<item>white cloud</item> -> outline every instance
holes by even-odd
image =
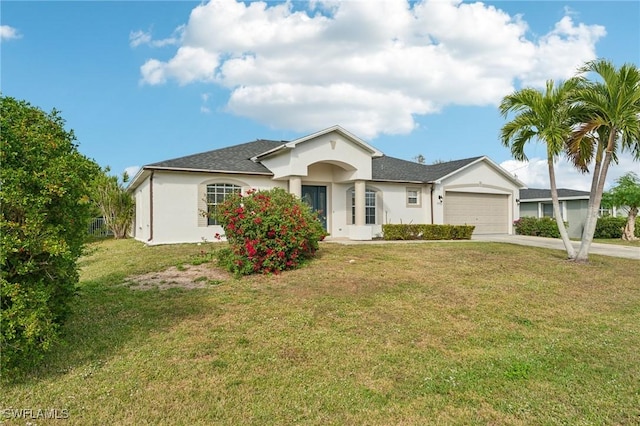
[[[211,112],[211,110],[207,104],[210,98],[211,94],[209,93],[202,93],[201,96],[202,104],[200,108],[200,112],[206,114],[212,113]]]
[[[0,28],[0,40],[4,41],[6,40],[17,39],[22,37],[22,35],[20,34],[16,28],[6,25],[1,25]]]
[[[257,85],[239,88],[234,91],[229,102],[229,109],[233,112],[270,123],[277,123],[282,127],[299,131],[324,128],[339,124],[365,138],[373,138],[378,134],[381,127],[391,133],[408,133],[416,127],[412,114],[417,112],[426,113],[434,110],[433,106],[426,102],[398,91],[392,92],[375,91],[371,88],[364,88],[349,84],[330,84],[326,86],[293,84],[279,84]]]
[[[522,162],[514,160],[508,160],[499,164],[508,171],[512,173],[530,188],[542,188],[546,189],[550,188],[549,181],[548,168],[546,159],[536,158],[532,158],[527,162]],[[556,162],[555,167],[556,183],[558,188],[564,188],[589,191],[591,186],[592,173],[583,174],[578,171],[565,160],[561,159]],[[634,162],[630,154],[626,153],[619,156],[619,160],[617,164],[610,164],[606,178],[605,191],[614,185],[616,179],[628,172],[633,171],[640,174],[640,163]]]
[[[574,25],[571,16],[564,16],[555,26],[554,30],[540,39],[539,46],[540,55],[536,57],[536,67],[522,78],[525,84],[542,87],[547,79],[553,76],[557,79],[567,79],[574,75],[577,68],[582,64],[583,60],[577,61],[577,58],[596,59],[595,43],[607,34],[603,26],[589,26],[582,24]]]
[[[157,84],[166,83],[166,75],[164,69],[166,68],[166,64],[154,59],[149,59],[141,68],[142,82],[153,85]]]
[[[178,50],[175,56],[167,62],[163,62],[153,59],[147,61],[141,68],[143,83],[156,84],[164,83],[169,76],[175,79],[182,85],[196,81],[201,81],[205,82],[214,80],[214,73],[219,64],[217,55],[212,53],[201,47],[182,46]]]
[[[425,0],[410,4],[405,0],[370,3],[361,1],[313,1],[293,8],[290,2],[275,4],[259,1],[246,4],[233,0],[214,0],[193,8],[188,22],[181,30],[180,46],[172,59],[165,61],[150,59],[141,68],[141,82],[155,86],[173,80],[182,85],[197,82],[207,82],[228,88],[231,92],[227,107],[231,111],[275,127],[309,132],[338,123],[369,139],[381,133],[398,134],[411,132],[416,126],[415,116],[434,113],[448,105],[494,106],[519,84],[542,84],[547,78],[561,79],[572,75],[580,64],[596,58],[595,43],[606,34],[603,27],[575,22],[571,10],[566,10],[565,15],[548,34],[534,38],[521,15],[512,16],[497,8],[480,3],[463,3],[459,0]],[[148,43],[145,32],[133,39]]]
[[[172,45],[176,45],[180,43],[184,26],[179,26],[170,37],[158,40],[153,40],[151,31],[145,31],[139,30],[130,32],[129,38],[130,42],[130,47],[135,48],[141,45],[148,45],[152,47],[162,47]]]
[[[143,44],[149,44],[153,38],[149,32],[145,32],[141,30],[137,31],[132,31],[129,36],[130,46],[133,48],[137,47]]]

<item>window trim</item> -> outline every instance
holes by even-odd
[[[556,218],[553,215],[549,216],[545,216],[544,213],[544,206],[546,205],[550,205],[552,209],[552,214],[553,212],[553,202],[551,201],[546,201],[542,202],[538,202],[538,218],[551,217],[552,219]],[[567,212],[567,203],[564,201],[559,201],[560,206],[561,219],[566,222]]]
[[[206,217],[206,226],[221,226],[215,218],[211,216],[211,207],[216,206],[220,204],[226,200],[227,196],[234,193],[242,193],[242,186],[238,185],[234,183],[220,182],[213,182],[205,184],[205,188]],[[210,202],[210,195],[222,195],[222,201]],[[223,188],[223,192],[221,193],[218,192],[210,193],[210,187],[217,187],[219,186]],[[227,192],[226,189],[230,187],[231,191]]]
[[[411,208],[417,208],[421,207],[422,203],[422,197],[421,188],[415,187],[406,187],[406,207]],[[410,192],[415,192],[415,197],[410,197]],[[415,198],[415,203],[410,202],[411,198]]]
[[[374,187],[367,186],[365,189],[365,226],[379,225],[381,218],[381,207],[382,203],[380,197],[381,191]],[[351,187],[346,191],[347,197],[347,223],[350,225],[355,225],[355,188]],[[368,221],[373,216],[374,223],[369,223]],[[368,205],[367,202],[373,200],[373,205]]]

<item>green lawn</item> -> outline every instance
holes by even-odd
[[[639,424],[640,412],[640,262],[592,255],[587,266],[565,261],[563,251],[481,242],[342,246],[323,243],[317,259],[300,270],[277,275],[211,281],[205,289],[139,290],[123,282],[130,275],[201,262],[214,245],[191,245],[147,247],[134,241],[110,241],[92,244],[82,262],[82,278],[74,314],[65,328],[65,344],[53,350],[40,370],[4,380],[0,408],[68,409],[68,420],[32,421],[36,424],[102,425],[107,424],[205,424],[422,425]],[[7,419],[7,424],[25,424],[24,420]]]

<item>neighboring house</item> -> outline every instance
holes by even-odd
[[[133,235],[136,239],[152,244],[206,241],[213,240],[216,233],[223,233],[223,228],[207,215],[232,192],[280,187],[302,198],[318,212],[330,236],[366,241],[382,234],[382,223],[404,223],[467,224],[476,226],[475,233],[512,233],[512,221],[519,216],[517,202],[518,192],[524,185],[490,159],[483,156],[431,165],[424,165],[387,156],[361,139],[338,126],[334,127],[291,141],[260,140],[143,166],[132,180],[129,189],[136,197],[136,211]]]
[[[590,192],[584,191],[560,188],[558,192],[561,214],[564,221],[568,223],[568,233],[570,238],[581,238],[587,214],[588,203]],[[550,189],[536,189],[531,188],[520,190],[520,196],[519,200],[521,217],[554,217],[553,208]]]
[[[630,210],[630,206],[623,206],[603,207],[599,208],[599,216],[602,217],[606,216],[619,217],[628,217]]]

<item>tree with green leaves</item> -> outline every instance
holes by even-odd
[[[66,316],[79,278],[77,264],[87,233],[93,210],[90,200],[90,185],[100,167],[78,151],[73,132],[65,129],[65,122],[56,109],[48,114],[24,101],[0,95],[0,350],[2,358],[0,366],[3,372],[35,363],[53,343]]]
[[[502,116],[506,118],[511,113],[515,113],[513,119],[505,124],[501,130],[501,141],[504,146],[509,147],[514,158],[520,161],[524,161],[528,159],[525,152],[526,145],[533,140],[546,144],[547,161],[554,215],[568,256],[571,260],[576,257],[576,252],[570,241],[560,210],[555,173],[555,162],[564,149],[566,141],[571,132],[574,121],[579,112],[579,105],[572,101],[575,92],[581,83],[581,79],[575,78],[556,84],[551,80],[547,80],[545,91],[540,91],[533,88],[523,88],[505,97],[499,106]]]
[[[106,226],[113,234],[116,239],[126,238],[131,228],[135,211],[135,202],[132,194],[126,190],[125,183],[128,182],[128,174],[124,173],[121,180],[116,176],[110,175],[110,170],[107,166],[95,179],[92,198],[96,205],[99,209],[104,220]]]
[[[615,207],[611,194],[607,191],[606,190],[603,194],[600,205],[601,211],[600,213],[601,217],[608,216],[610,215],[610,211]]]
[[[636,173],[628,172],[616,180],[616,185],[602,196],[607,195],[612,205],[616,207],[624,207],[628,208],[628,215],[626,223],[622,233],[622,240],[635,241],[639,239],[635,236],[635,223],[640,205],[640,179]]]
[[[609,60],[599,59],[587,63],[579,71],[596,77],[596,81],[587,81],[576,93],[576,101],[583,106],[585,115],[578,116],[580,124],[576,125],[566,146],[567,156],[580,171],[587,172],[592,163],[592,181],[587,216],[582,236],[581,244],[576,257],[576,261],[584,262],[588,261],[589,248],[592,243],[608,170],[611,162],[617,162],[617,153],[630,152],[635,161],[640,160],[640,71],[635,64],[625,64],[618,68]]]

